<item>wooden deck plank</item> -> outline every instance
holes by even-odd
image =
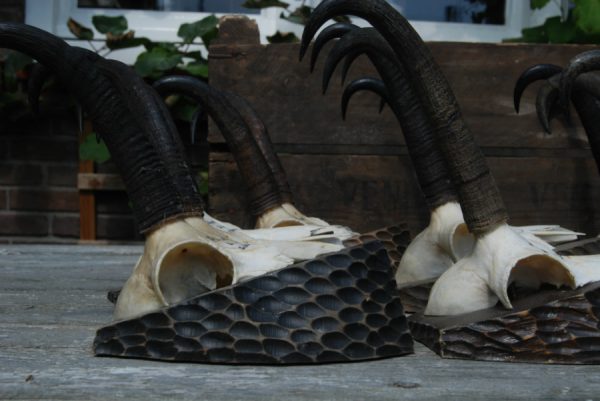
[[[578,400],[597,399],[600,392],[600,382],[593,380],[599,369],[593,366],[554,366],[443,360],[422,346],[416,345],[416,354],[406,357],[363,363],[292,367],[248,366],[229,366],[165,363],[150,361],[92,357],[91,346],[96,328],[111,319],[111,306],[105,298],[107,289],[118,287],[126,278],[141,251],[140,246],[64,246],[0,245],[0,399],[31,400],[193,400],[319,400],[436,400],[471,400],[475,399],[498,400]]]

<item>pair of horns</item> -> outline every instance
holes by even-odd
[[[265,182],[268,204],[261,200],[261,193],[256,191],[250,191],[251,212],[257,216],[261,214],[266,210],[282,203],[293,203],[293,197],[283,168],[274,150],[265,125],[251,105],[244,98],[232,93],[218,90],[204,82],[195,78],[186,76],[171,76],[160,79],[154,83],[154,88],[163,96],[174,94],[182,94],[199,103],[201,108],[211,116],[218,126],[230,146],[244,179],[247,183],[254,179],[250,176],[257,168],[261,171],[268,171],[273,178]],[[243,146],[234,146],[241,141]],[[252,189],[252,182],[247,186]],[[253,141],[257,145],[250,145]],[[246,126],[245,130],[240,127]]]
[[[125,183],[138,225],[142,232],[148,232],[173,219],[184,216],[203,216],[203,207],[201,197],[187,165],[182,158],[182,148],[175,135],[161,135],[165,131],[175,133],[175,127],[163,102],[153,90],[128,67],[121,63],[104,59],[87,50],[70,46],[55,36],[34,27],[15,23],[1,23],[0,28],[0,46],[13,49],[29,55],[49,69],[75,96],[92,121],[96,131],[104,140]]]
[[[536,110],[539,121],[546,132],[550,133],[550,119],[557,115],[562,114],[569,120],[569,102],[572,101],[586,133],[600,173],[600,75],[588,72],[600,69],[600,51],[592,50],[578,55],[572,58],[564,70],[559,66],[551,64],[539,64],[526,69],[517,80],[514,91],[514,97],[515,111],[519,113],[520,100],[527,87],[537,81],[546,80],[539,89],[536,98]]]
[[[416,96],[430,119],[431,126],[457,192],[469,230],[476,235],[482,235],[506,222],[508,218],[498,189],[481,152],[464,122],[458,105],[450,87],[430,53],[427,47],[407,21],[391,6],[383,0],[378,0],[366,2],[358,0],[325,0],[314,10],[303,34],[300,53],[302,57],[308,49],[308,45],[320,27],[329,19],[342,14],[360,17],[368,21],[386,41],[403,67],[408,81],[412,84]]]
[[[329,53],[325,62],[323,80],[325,90],[337,65],[344,59],[342,76],[344,80],[351,63],[362,54],[367,55],[379,73],[381,80],[369,78],[361,78],[352,82],[345,88],[342,98],[342,109],[346,109],[350,97],[358,90],[365,89],[378,93],[390,105],[398,120],[405,136],[411,159],[416,171],[419,183],[431,210],[448,202],[456,200],[457,196],[449,176],[447,165],[436,141],[430,117],[420,102],[413,84],[409,81],[407,73],[391,48],[374,28],[358,28],[348,24],[336,24],[324,29],[316,39],[311,58],[311,68],[313,67],[326,40],[341,36]]]

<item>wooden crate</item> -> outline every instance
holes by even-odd
[[[352,99],[346,121],[341,119],[340,102],[342,90],[338,68],[325,97],[321,93],[322,66],[329,47],[324,49],[314,73],[310,74],[308,59],[298,63],[298,44],[244,45],[225,43],[210,48],[210,83],[216,87],[235,92],[249,100],[263,118],[286,171],[300,209],[310,214],[363,231],[405,220],[414,233],[428,223],[428,213],[415,179],[401,131],[388,107],[378,116],[379,99],[371,93],[359,93]],[[468,124],[485,154],[502,192],[513,224],[555,223],[592,233],[600,232],[600,209],[595,206],[600,196],[600,181],[584,132],[579,126],[566,127],[556,120],[552,122],[553,135],[544,134],[537,120],[534,106],[537,84],[528,89],[523,98],[520,116],[514,113],[512,95],[515,79],[530,65],[542,62],[564,65],[576,54],[592,47],[585,46],[500,44],[430,43],[430,48],[454,90]],[[246,227],[253,222],[247,211],[246,194],[235,165],[217,128],[212,124],[209,129],[211,152],[209,168],[210,208],[214,216]],[[365,75],[378,76],[367,60],[361,59],[350,69],[349,80]]]

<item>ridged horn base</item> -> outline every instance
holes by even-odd
[[[99,329],[94,342],[94,355],[177,361],[234,364],[303,364],[367,360],[413,353],[413,344],[401,302],[394,296],[396,285],[387,253],[381,242],[371,242],[366,244],[324,256],[207,293],[177,305],[132,319],[113,323]]]
[[[415,340],[422,343],[442,357],[447,358],[489,361],[520,362],[554,364],[600,364],[600,281],[575,290],[554,290],[542,291],[514,302],[512,311],[497,307],[458,316],[442,317],[425,317],[421,314],[412,316],[409,320],[411,332]]]

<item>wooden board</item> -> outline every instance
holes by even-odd
[[[406,221],[413,234],[428,223],[428,214],[407,156],[367,155],[313,155],[279,154],[300,208],[310,215],[323,217],[332,222],[347,225],[360,232],[364,232],[398,222]],[[588,158],[514,157],[502,157],[494,156],[487,159],[494,172],[511,218],[510,223],[516,225],[552,223],[579,229],[589,233],[600,233],[600,216],[594,200],[600,199],[600,178],[596,174],[594,161]],[[252,220],[247,211],[245,193],[236,165],[228,153],[212,153],[210,159],[210,208],[214,216],[241,225],[250,225]]]
[[[444,360],[417,343],[415,355],[373,362],[294,367],[201,365],[92,357],[91,346],[96,328],[110,321],[112,306],[105,298],[107,289],[120,288],[142,250],[141,246],[0,246],[0,392],[1,400],[188,400],[192,399],[262,401],[285,399],[291,401],[318,400],[436,400],[507,400],[577,400],[596,399],[600,389],[600,383],[594,379],[598,369],[593,366],[553,366]]]
[[[378,99],[372,93],[359,93],[352,99],[347,120],[343,122],[340,115],[341,88],[338,70],[325,97],[321,93],[322,64],[329,47],[324,48],[314,73],[310,75],[308,59],[298,63],[298,44],[260,45],[228,45],[212,46],[210,56],[210,83],[216,87],[236,92],[249,100],[263,118],[286,170],[300,207],[303,211],[337,223],[346,224],[359,231],[368,230],[400,221],[407,221],[413,233],[427,224],[427,212],[408,159],[406,147],[397,123],[389,109],[377,115]],[[600,185],[585,135],[580,126],[566,127],[557,120],[552,123],[553,135],[544,134],[537,120],[534,104],[538,83],[526,91],[521,104],[521,115],[516,115],[513,109],[512,93],[515,80],[524,69],[541,61],[563,65],[572,57],[591,46],[430,43],[431,50],[454,90],[467,122],[486,155],[506,202],[513,224],[555,223],[591,233],[600,232],[600,210],[595,207]],[[214,215],[245,226],[251,225],[253,220],[245,208],[245,193],[222,137],[211,123],[209,137],[211,143],[209,204]],[[367,59],[360,59],[351,69],[349,78],[375,74]]]

